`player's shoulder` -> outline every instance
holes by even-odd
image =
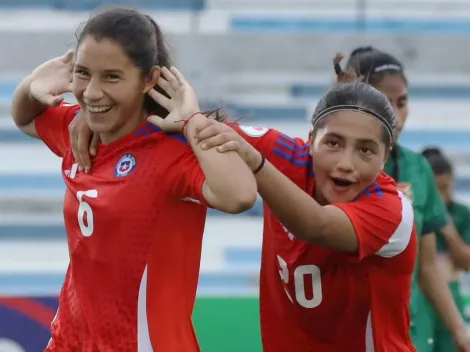
[[[276,134],[278,131],[270,128],[250,125],[240,124],[237,122],[227,122],[227,125],[235,129],[240,133],[242,133],[247,136],[250,137],[256,138],[260,138],[268,134],[268,133],[272,134]]]
[[[179,151],[184,152],[191,149],[184,135],[180,133],[172,132],[166,132],[162,130],[158,127],[149,122],[147,122],[134,131],[134,138],[142,143],[146,144],[150,148],[159,150],[165,153],[173,154]]]
[[[62,102],[60,105],[56,106],[49,107],[44,111],[42,115],[46,116],[65,117],[68,121],[69,122],[71,122],[75,116],[79,114],[81,110],[80,106],[77,104],[66,102]]]
[[[396,147],[399,148],[399,157],[405,159],[408,163],[426,171],[431,171],[430,165],[429,164],[427,160],[422,154],[404,146],[400,145]]]
[[[394,219],[411,224],[414,220],[413,209],[411,200],[406,197],[402,192],[398,190],[394,180],[384,172],[381,172],[373,184],[372,184],[357,197],[355,201],[362,203],[364,209],[368,207],[378,213],[383,211],[387,211],[387,218]]]
[[[370,198],[377,199],[381,199],[385,197],[390,198],[394,198],[399,199],[399,192],[397,188],[396,184],[392,177],[391,177],[384,172],[382,170],[374,182],[359,195],[357,199],[365,199]]]

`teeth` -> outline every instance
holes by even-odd
[[[101,113],[109,111],[112,108],[110,107],[88,107],[88,111],[92,113]]]

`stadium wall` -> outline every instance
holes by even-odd
[[[161,12],[152,14],[168,34],[168,41],[173,49],[178,65],[186,72],[206,76],[226,72],[258,71],[263,72],[278,70],[286,72],[330,72],[331,57],[339,50],[349,52],[353,47],[370,44],[393,53],[402,59],[409,72],[428,72],[470,74],[470,62],[465,58],[469,55],[470,13],[448,14],[444,13],[439,17],[432,13],[426,16],[409,13],[405,15],[374,13],[360,21],[352,14],[337,14],[305,11],[301,12],[290,11],[231,11],[207,10],[200,12]],[[2,52],[0,59],[0,73],[29,70],[46,59],[64,52],[75,43],[75,32],[80,23],[87,19],[88,14],[83,12],[24,11],[20,12],[3,11],[0,15],[0,42],[10,50]]]

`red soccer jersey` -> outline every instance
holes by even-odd
[[[353,202],[337,204],[349,217],[355,229],[359,244],[358,252],[353,254],[325,248],[299,240],[292,236],[275,217],[265,204],[264,211],[264,227],[260,284],[260,310],[263,347],[265,352],[362,352],[367,351],[394,352],[415,351],[409,336],[409,302],[411,290],[411,280],[416,252],[413,211],[411,204],[396,188],[394,181],[382,172],[377,180]],[[315,184],[308,144],[299,139],[294,139],[274,130],[233,125],[234,129],[266,156],[268,160],[306,192],[312,194]]]
[[[79,172],[71,153],[67,127],[80,108],[66,104],[49,109],[35,120],[36,132],[53,152],[63,158],[62,171],[66,187],[64,202],[64,217],[70,255],[70,262],[60,295],[58,312],[52,324],[52,337],[45,351],[66,352],[167,351],[182,352],[199,351],[191,320],[199,272],[202,238],[206,215],[206,209],[202,194],[202,188],[205,178],[195,156],[183,137],[176,134],[167,134],[145,121],[133,132],[110,144],[100,145],[90,173]]]

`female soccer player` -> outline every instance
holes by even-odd
[[[461,249],[451,237],[459,237],[453,231],[453,226],[447,224],[447,214],[436,187],[431,169],[423,156],[396,143],[385,165],[384,171],[395,179],[400,190],[412,200],[414,208],[416,228],[419,239],[419,254],[415,274],[413,278],[411,306],[411,335],[418,352],[433,351],[433,335],[435,327],[434,313],[429,304],[428,299],[451,333],[457,347],[464,351],[470,351],[470,342],[464,325],[443,277],[439,275],[436,257],[435,233],[441,231],[449,240],[449,250],[462,258]],[[398,135],[404,127],[408,114],[407,80],[404,73],[402,64],[392,56],[370,47],[363,47],[353,51],[348,61],[345,72],[353,71],[357,76],[377,89],[387,96],[394,110],[397,121]]]
[[[438,148],[426,148],[422,153],[427,159],[431,166],[440,195],[455,226],[464,242],[470,243],[470,211],[467,206],[455,200],[453,196],[453,172],[451,163]],[[459,270],[449,256],[447,252],[447,244],[443,238],[438,235],[436,245],[438,253],[438,261],[441,272],[448,283],[452,295],[461,315],[464,316],[464,304],[460,289]],[[439,317],[436,317],[436,324],[434,334],[434,352],[451,352],[456,351],[453,344],[452,336]]]
[[[203,149],[217,147],[220,152],[236,150],[255,173],[259,192],[265,202],[264,225],[260,286],[260,307],[263,348],[266,352],[348,351],[352,352],[375,351],[415,351],[409,336],[409,303],[412,275],[416,251],[416,239],[413,222],[413,211],[410,201],[398,192],[392,179],[381,171],[391,149],[396,133],[393,109],[385,96],[364,82],[341,84],[328,91],[318,104],[312,118],[312,129],[308,143],[288,137],[278,131],[233,125],[233,129],[222,123],[214,122],[196,135]]]
[[[191,320],[199,270],[201,248],[207,205],[229,213],[237,213],[250,208],[256,199],[256,183],[253,174],[237,153],[221,154],[213,150],[204,151],[195,144],[195,131],[206,124],[207,118],[201,113],[193,90],[175,68],[168,69],[170,62],[160,29],[151,18],[133,10],[117,8],[102,11],[92,16],[79,34],[75,57],[72,52],[42,64],[21,82],[15,91],[12,103],[12,115],[15,123],[26,134],[41,139],[54,153],[63,158],[62,170],[66,188],[64,203],[64,218],[70,254],[70,262],[59,298],[59,308],[52,325],[52,337],[45,351],[186,351],[199,351]],[[80,109],[87,124],[100,138],[93,169],[86,173],[79,170],[72,154],[68,126]],[[146,120],[150,113],[166,118],[162,125],[176,126],[187,136],[166,133]],[[69,90],[71,85],[79,106],[62,103],[61,93]],[[152,89],[163,73],[170,98]]]

